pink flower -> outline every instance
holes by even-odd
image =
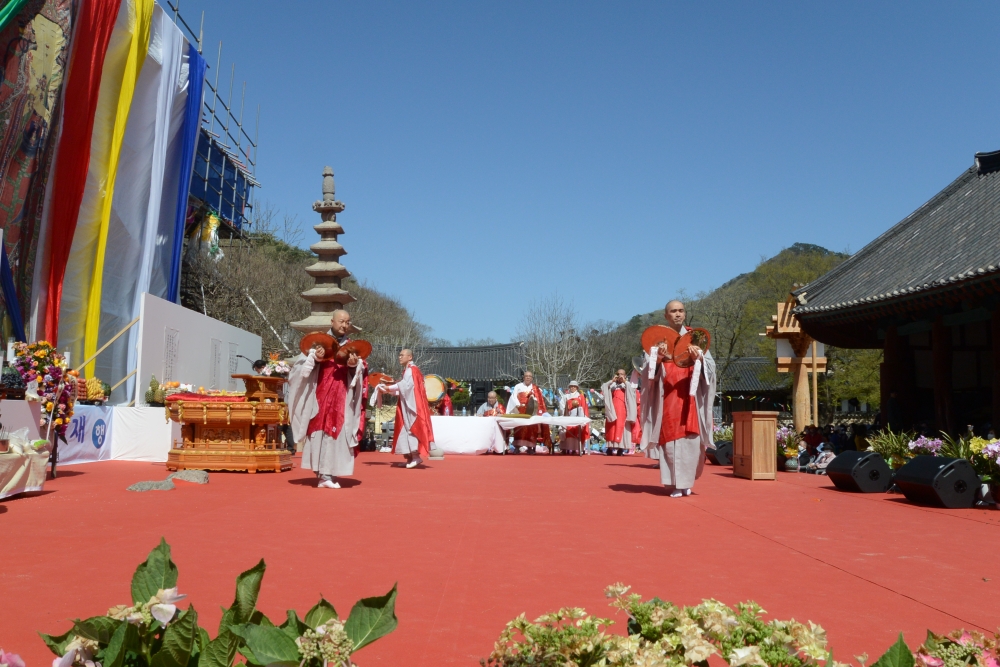
[[[916,655],[922,667],[943,667],[944,663],[942,659],[921,652]]]
[[[0,666],[15,667],[25,667],[25,664],[23,660],[18,654],[6,653],[0,648]]]
[[[979,658],[980,665],[983,667],[1000,667],[1000,661],[998,661],[997,657],[989,652],[984,651]]]

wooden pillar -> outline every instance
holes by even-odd
[[[995,431],[1000,430],[1000,306],[996,306],[992,313],[992,362],[993,366],[992,373],[992,425]]]
[[[808,366],[800,357],[794,366],[793,375],[793,424],[796,431],[801,433],[809,423],[810,405],[810,400]]]
[[[901,402],[899,377],[900,373],[900,340],[896,326],[890,326],[886,331],[883,352],[883,360],[880,370],[880,404],[881,424],[883,428],[888,427],[890,420],[890,403],[894,404],[892,409],[897,409]],[[889,401],[893,392],[897,393],[895,401]],[[898,429],[900,425],[893,425]]]
[[[932,346],[935,416],[937,428],[953,434],[952,394],[951,390],[952,354],[951,332],[944,326],[942,317],[938,316],[933,323],[932,336]]]

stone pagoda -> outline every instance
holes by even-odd
[[[300,295],[311,303],[311,313],[307,318],[290,324],[301,333],[325,332],[330,329],[331,313],[356,299],[341,287],[341,281],[352,274],[339,262],[339,258],[347,252],[337,241],[337,236],[345,232],[335,217],[345,209],[345,205],[335,199],[335,186],[333,169],[328,166],[323,169],[322,200],[313,203],[313,210],[320,214],[322,222],[313,227],[322,238],[309,248],[318,255],[318,261],[304,270],[315,279],[315,286]]]

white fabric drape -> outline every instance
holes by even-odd
[[[158,250],[172,247],[172,238],[164,238],[161,227],[172,230],[177,197],[182,128],[187,88],[187,44],[181,32],[158,5],[154,9],[147,57],[136,86],[120,156],[116,187],[112,204],[103,280],[100,341],[108,340],[139,314],[142,292],[149,292],[161,298],[166,298],[166,281],[160,277],[158,293],[151,286],[154,268],[163,261],[157,262]],[[135,368],[139,327],[135,326],[98,358],[96,375],[113,384]],[[126,403],[133,397],[136,378],[132,377],[112,398],[113,403]]]

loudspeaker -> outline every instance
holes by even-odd
[[[967,460],[923,455],[915,457],[896,471],[894,482],[909,501],[920,504],[938,505],[947,508],[968,508],[974,506],[977,492],[981,483],[975,471]]]
[[[729,441],[715,442],[716,449],[713,450],[709,449],[706,454],[709,461],[715,465],[724,466],[732,465],[733,443]]]
[[[828,465],[826,471],[828,476],[838,489],[848,491],[868,493],[886,493],[893,483],[892,472],[881,455],[871,452],[845,451],[832,460]]]

